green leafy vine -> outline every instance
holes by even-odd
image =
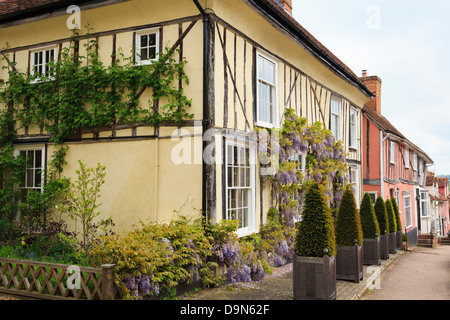
[[[105,66],[100,58],[98,39],[92,37],[88,34],[81,36],[74,34],[68,46],[61,46],[59,57],[45,65],[48,71],[45,75],[32,72],[24,73],[18,70],[7,54],[3,54],[3,59],[6,63],[8,78],[0,87],[0,104],[4,106],[0,111],[0,173],[4,181],[1,186],[0,201],[3,211],[10,211],[6,216],[11,217],[18,196],[13,186],[23,177],[21,159],[14,159],[14,141],[19,130],[32,126],[42,127],[43,131],[56,146],[48,166],[47,183],[60,178],[65,162],[67,147],[63,144],[71,137],[79,137],[84,129],[109,128],[123,124],[144,124],[155,127],[166,121],[181,125],[187,119],[194,117],[188,111],[192,101],[186,97],[183,89],[177,85],[180,78],[185,85],[190,83],[185,71],[186,60],[176,57],[177,47],[165,48],[150,65],[138,65],[131,56],[127,57],[119,50],[114,56],[110,65]],[[147,90],[152,95],[145,108],[143,94]],[[83,43],[85,55],[80,55],[80,43]]]

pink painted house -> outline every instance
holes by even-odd
[[[439,236],[445,236],[450,232],[449,205],[450,198],[449,193],[449,183],[448,178],[441,177],[437,177],[431,172],[427,172],[426,185],[429,191],[430,203],[430,210],[427,215],[422,217],[422,223],[429,233],[433,233]]]
[[[381,113],[381,79],[376,76],[368,76],[364,70],[361,79],[365,85],[377,95],[363,108],[363,193],[369,193],[374,201],[380,195],[385,200],[395,198],[400,212],[403,233],[406,233],[412,246],[417,245],[419,235],[423,230],[421,216],[428,213],[430,209],[429,192],[426,186],[426,167],[433,163],[432,159],[421,149],[410,141],[389,122]]]

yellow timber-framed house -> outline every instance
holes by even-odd
[[[23,1],[12,0],[0,3],[0,34],[2,61],[1,79],[4,83],[12,66],[22,73],[45,72],[46,62],[61,59],[61,52],[70,45],[76,23],[80,23],[77,37],[79,54],[83,55],[86,41],[84,26],[89,25],[89,39],[96,39],[98,56],[104,65],[110,65],[119,51],[139,65],[151,64],[164,47],[177,48],[174,60],[187,59],[184,68],[189,84],[180,81],[175,83],[191,101],[188,112],[193,116],[182,123],[166,119],[155,125],[151,123],[116,123],[79,130],[64,141],[68,147],[63,174],[72,178],[81,158],[89,167],[100,163],[106,167],[107,173],[102,191],[101,210],[106,216],[112,216],[117,226],[124,230],[141,221],[166,221],[173,218],[175,209],[181,215],[190,216],[201,210],[213,221],[231,218],[230,212],[238,212],[242,220],[239,234],[243,236],[258,231],[271,204],[270,190],[261,181],[257,150],[251,138],[256,128],[279,128],[286,108],[293,108],[298,116],[307,118],[309,123],[322,122],[344,145],[358,204],[362,196],[362,108],[374,95],[352,71],[328,50],[293,18],[291,1],[259,0],[142,0],[62,1],[55,0]],[[46,128],[35,124],[18,128],[14,143],[17,152],[27,155],[33,163],[30,179],[21,189],[39,189],[43,187],[38,174],[51,159],[56,146]],[[139,102],[144,107],[161,113],[165,98],[153,99],[151,89],[139,94]],[[234,174],[243,174],[245,182],[238,184],[227,178]],[[213,155],[214,161],[207,161],[208,155]],[[235,158],[243,161],[230,163]]]

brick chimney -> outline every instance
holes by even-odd
[[[292,0],[280,0],[278,1],[280,4],[286,11],[287,12],[292,16]]]
[[[381,87],[382,83],[381,79],[377,76],[367,76],[367,70],[363,70],[362,73],[362,77],[360,77],[360,79],[376,96],[372,98],[373,99],[366,104],[366,105],[370,107],[376,111],[377,113],[381,114]]]

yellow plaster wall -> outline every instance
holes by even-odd
[[[171,152],[173,148],[180,141],[171,141],[171,139],[102,142],[88,143],[70,143],[66,158],[68,164],[64,168],[63,175],[75,181],[76,177],[75,170],[79,169],[78,160],[82,160],[89,167],[95,167],[99,162],[106,167],[105,183],[101,188],[101,194],[99,211],[102,212],[98,219],[112,217],[118,232],[131,229],[141,221],[146,222],[154,221],[167,222],[181,215],[191,218],[196,217],[199,213],[197,209],[201,209],[201,164],[176,165],[171,159]],[[185,137],[187,144],[194,148],[194,140],[202,138]],[[48,150],[48,158],[52,155],[55,146],[49,145]],[[74,222],[67,218],[70,227],[74,228]]]

